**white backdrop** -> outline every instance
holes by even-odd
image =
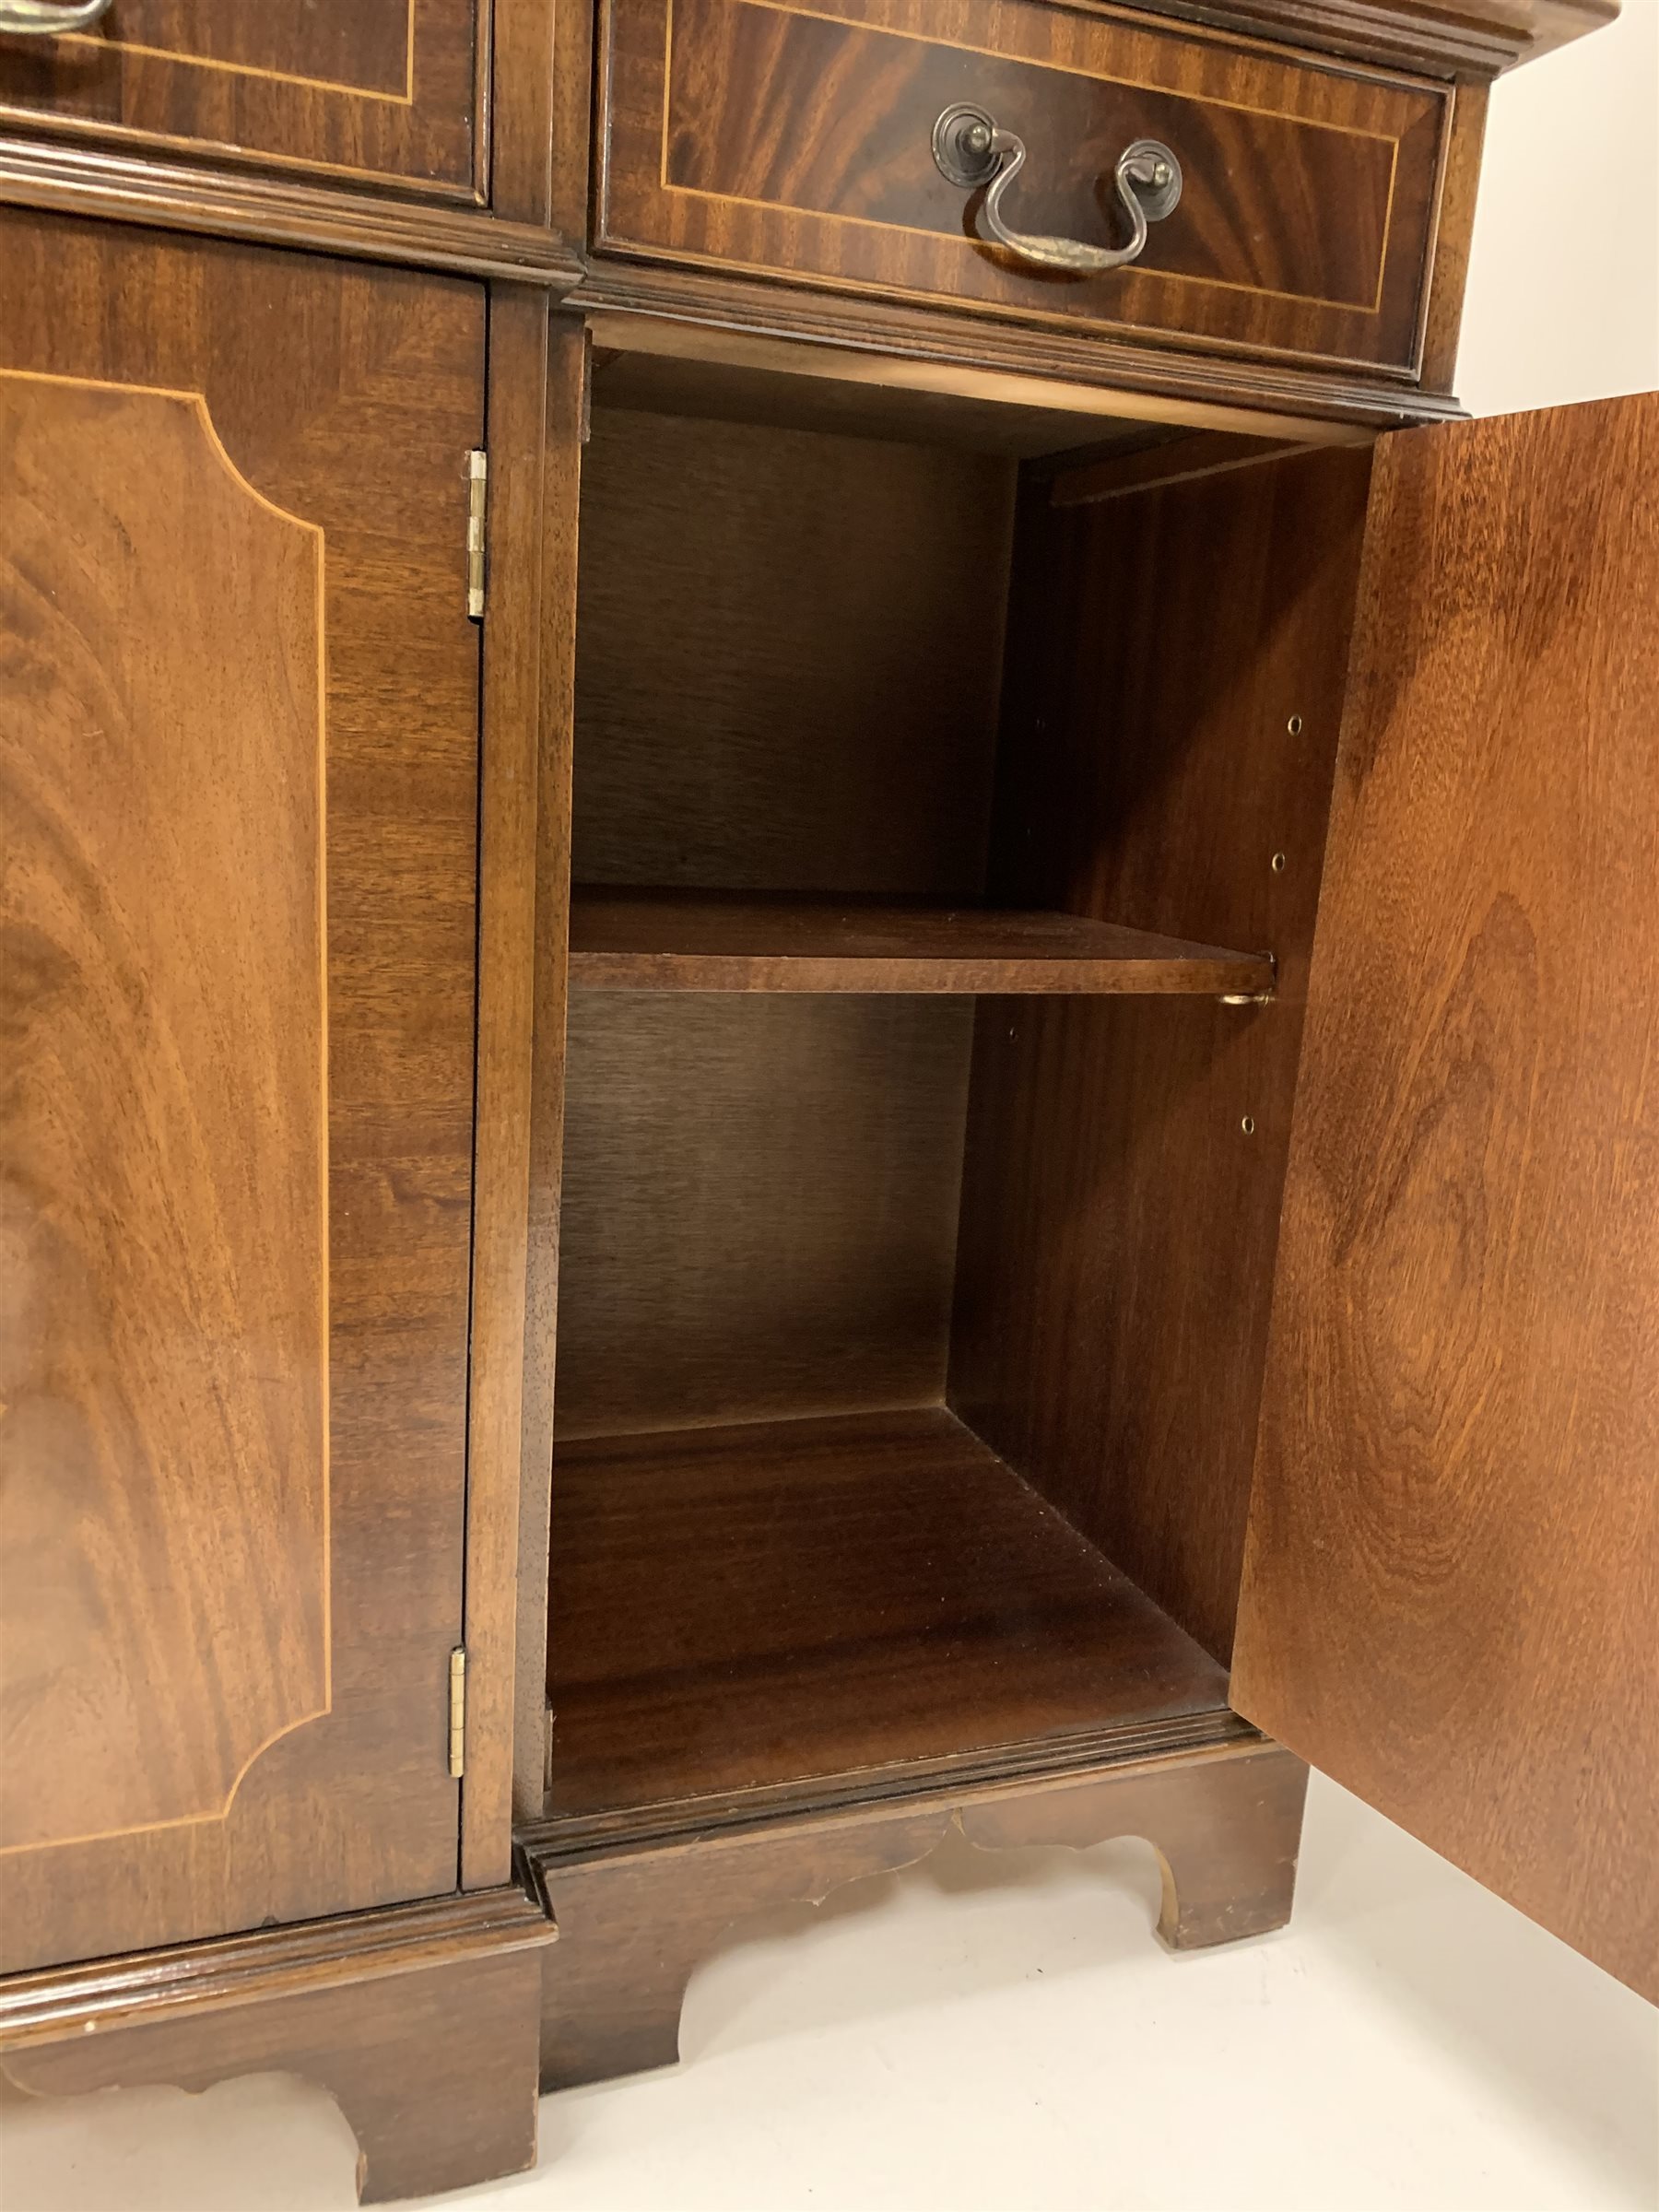
[[[1492,95],[1457,378],[1458,394],[1473,413],[1498,413],[1659,387],[1659,0],[1627,0],[1616,24],[1500,81]]]

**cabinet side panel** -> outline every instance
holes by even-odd
[[[1390,438],[1379,458],[1281,1242],[1232,1691],[1240,1710],[1618,1976],[1659,1999],[1659,394]]]
[[[1288,458],[1077,507],[1053,508],[1041,481],[1027,484],[1018,537],[991,875],[993,897],[1277,954],[1280,985],[1273,1005],[1241,1007],[1189,1000],[983,1001],[976,1021],[949,1382],[951,1406],[1215,1655],[1230,1651],[1292,1094],[1370,461],[1366,451],[1338,450]]]

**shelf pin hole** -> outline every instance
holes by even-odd
[[[1293,713],[1288,719],[1287,725],[1288,731],[1292,736],[1299,735],[1303,728],[1303,717],[1299,713]]]
[[[1252,1115],[1246,1114],[1241,1119],[1241,1127],[1243,1134],[1247,1136],[1253,1135],[1255,1129],[1255,1123]]]
[[[1285,872],[1288,863],[1287,855],[1283,851],[1273,853],[1270,864],[1273,872],[1281,874]]]

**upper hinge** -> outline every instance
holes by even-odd
[[[461,1779],[465,1771],[465,1688],[467,1655],[465,1646],[457,1646],[451,1652],[449,1663],[449,1699],[448,1770],[452,1778]]]
[[[468,453],[468,507],[466,546],[466,609],[469,618],[481,619],[485,610],[486,513],[488,481],[488,455],[483,450],[475,449]]]

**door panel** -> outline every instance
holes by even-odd
[[[27,125],[49,119],[63,127],[130,141],[339,174],[347,180],[407,181],[470,198],[474,186],[477,0],[351,0],[348,6],[319,6],[301,0],[120,0],[94,29],[57,38],[0,35],[0,119]]]
[[[446,1656],[460,1636],[474,971],[478,646],[464,604],[465,455],[481,431],[484,312],[475,287],[14,216],[0,221],[0,1924],[8,1968],[123,1949],[446,1890],[455,1883],[457,1794],[445,1759]]]
[[[10,1065],[0,1217],[24,1330],[6,1379],[9,1476],[0,1495],[7,1756],[0,1771],[0,1851],[220,1815],[244,1766],[274,1739],[327,1708],[325,1193],[321,532],[270,507],[229,468],[200,397],[0,371],[0,421],[8,477],[7,848],[4,903]],[[200,1475],[233,1466],[238,1510],[201,1527]],[[190,514],[194,558],[175,558],[179,511]]]
[[[1659,1996],[1659,394],[1394,435],[1379,450],[1286,1196],[1232,1695],[1239,1710],[1625,1980]]]

